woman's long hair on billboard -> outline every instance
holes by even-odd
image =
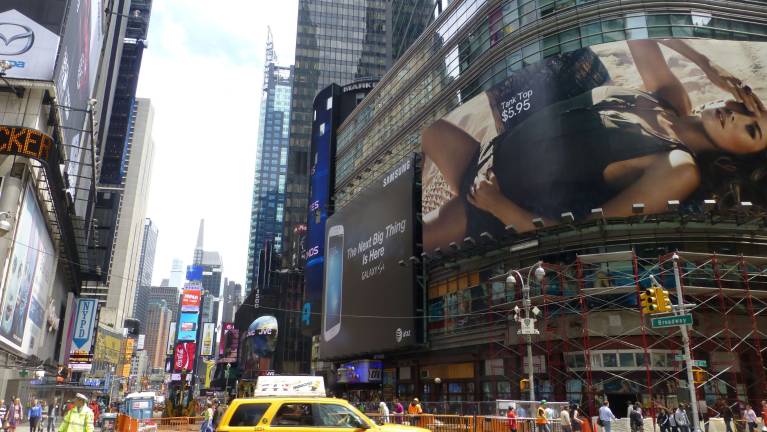
[[[748,201],[761,208],[767,207],[767,150],[756,154],[740,155],[735,155],[727,153],[704,153],[696,156],[701,174],[701,185],[693,201],[698,205],[705,199],[715,199],[720,210],[732,209],[741,203]]]

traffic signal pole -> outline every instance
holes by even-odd
[[[686,368],[689,395],[691,402],[693,432],[700,432],[698,405],[695,385],[693,373],[692,357],[690,347],[690,342],[687,325],[679,325],[682,337],[684,353],[684,360]],[[678,304],[675,315],[685,315],[686,311],[684,303],[678,264],[679,257],[675,252],[672,257],[677,299]]]

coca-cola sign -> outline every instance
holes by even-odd
[[[174,359],[174,372],[192,371],[194,366],[194,361],[196,350],[196,342],[178,342],[175,348]]]

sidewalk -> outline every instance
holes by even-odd
[[[29,432],[30,430],[29,424],[27,420],[22,424],[17,426],[16,431],[17,432]],[[102,429],[97,426],[94,427],[94,432],[98,432]],[[59,424],[57,422],[56,426],[56,430],[51,431],[56,432],[58,429]],[[43,428],[42,430],[43,432],[47,432],[47,428]]]

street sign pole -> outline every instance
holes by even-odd
[[[694,383],[692,359],[688,330],[687,325],[679,325],[682,338],[683,344],[689,395],[691,402],[693,432],[701,432],[699,421],[698,404],[695,383]],[[685,315],[686,311],[682,292],[680,276],[678,264],[679,257],[675,252],[672,257],[673,263],[673,268],[676,287],[676,291],[678,303],[678,315]]]

